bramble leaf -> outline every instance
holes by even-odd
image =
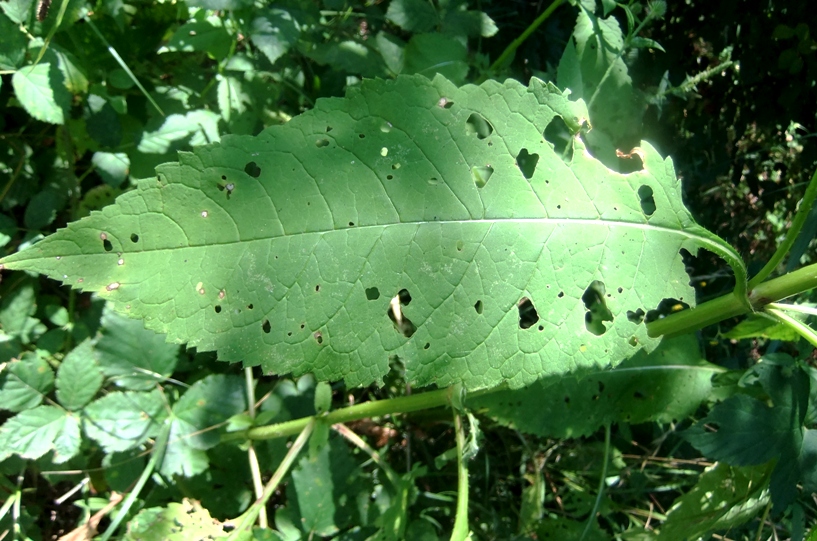
[[[0,368],[0,408],[15,412],[19,412],[36,407],[41,404],[45,395],[53,388],[54,380],[54,374],[46,360],[34,353],[27,353],[19,360],[13,360]]]
[[[262,366],[267,373],[314,373],[318,379],[361,385],[382,381],[394,356],[404,361],[407,378],[414,386],[463,382],[469,390],[506,383],[517,389],[542,377],[600,369],[658,344],[638,316],[668,298],[694,300],[679,250],[709,249],[726,258],[742,281],[745,274],[738,255],[718,238],[697,225],[685,209],[672,165],[646,143],[641,150],[644,169],[624,176],[608,169],[586,151],[580,132],[588,117],[585,106],[536,78],[526,87],[512,80],[458,88],[445,79],[402,76],[393,81],[365,81],[343,98],[318,100],[315,109],[255,136],[228,136],[160,167],[156,178],[145,180],[111,206],[0,262],[6,268],[40,272],[110,300],[117,311],[144,320],[147,327],[203,351],[216,350],[222,360]],[[548,129],[554,121],[569,130],[569,137],[552,144]]]
[[[0,429],[0,461],[13,453],[27,459],[36,459],[44,455],[51,450],[55,451],[53,462],[62,463],[68,460],[78,452],[80,443],[79,421],[76,416],[57,407],[43,405],[22,412],[5,422]]]
[[[67,355],[60,365],[56,376],[57,398],[61,405],[70,410],[77,410],[86,405],[95,395],[102,385],[104,377],[93,356],[93,349],[90,341],[86,340]]]
[[[156,389],[151,392],[113,392],[92,402],[83,410],[85,415],[83,428],[87,436],[97,441],[107,453],[122,452],[136,447],[158,432],[160,424],[166,416],[164,399],[160,390]]]

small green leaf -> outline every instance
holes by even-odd
[[[192,385],[172,408],[172,425],[167,448],[161,468],[162,472],[166,475],[180,474],[187,477],[200,473],[207,468],[208,458],[204,451],[218,445],[220,438],[220,431],[214,429],[246,409],[246,399],[243,379],[236,376],[210,375]]]
[[[722,461],[734,466],[747,466],[763,464],[773,459],[777,460],[771,479],[771,493],[775,510],[783,510],[796,497],[796,485],[804,476],[811,487],[815,475],[808,470],[814,467],[817,454],[815,431],[805,430],[803,424],[807,414],[810,377],[792,362],[781,362],[785,356],[768,356],[748,374],[754,373],[773,402],[773,407],[744,394],[738,394],[715,406],[707,417],[699,421],[685,433],[686,439],[707,457]]]
[[[729,331],[721,335],[725,338],[738,340],[759,337],[767,338],[772,340],[795,341],[799,338],[798,333],[791,326],[760,314],[752,314],[738,324]]]
[[[768,489],[769,479],[772,469],[770,465],[739,468],[730,466],[724,463],[719,463],[706,469],[700,477],[694,487],[676,500],[660,530],[659,540],[697,539],[713,531],[728,530],[739,526],[759,514],[769,501]]]
[[[301,517],[297,523],[305,534],[310,535],[327,536],[332,535],[351,523],[360,521],[361,517],[354,516],[356,506],[353,498],[341,496],[358,493],[365,490],[358,465],[350,455],[347,447],[338,438],[331,438],[328,445],[324,445],[313,455],[302,458],[297,468],[292,471],[292,482],[287,488],[288,499],[295,514]]]
[[[122,317],[106,306],[102,316],[101,324],[103,329],[102,334],[95,347],[98,363],[104,375],[113,379],[118,386],[133,390],[149,390],[172,374],[178,359],[178,346],[166,342],[163,336],[144,328],[143,322]]]
[[[166,402],[160,390],[154,390],[150,392],[113,392],[90,403],[84,410],[83,428],[87,436],[97,441],[106,453],[121,452],[137,447],[156,434],[162,421],[166,415],[165,410]]]
[[[431,3],[425,0],[392,0],[389,5],[386,15],[386,19],[395,24],[405,31],[415,33],[423,33],[433,31],[438,22],[438,18],[437,13]]]
[[[316,387],[315,392],[315,410],[318,415],[327,412],[331,408],[332,396],[332,388],[327,382],[319,382]]]
[[[56,66],[47,62],[42,62],[35,66],[28,66],[16,71],[12,77],[12,83],[17,99],[31,116],[36,119],[54,124],[63,124],[69,109],[71,98],[64,84],[64,78]]]
[[[211,111],[201,110],[187,112],[185,115],[176,114],[168,115],[158,129],[144,133],[137,147],[138,151],[147,154],[164,154],[170,151],[174,144],[182,141],[191,146],[197,146],[218,141],[220,137],[218,127],[219,116]]]
[[[402,73],[404,65],[404,55],[405,43],[394,35],[381,31],[376,35],[376,45],[388,69],[394,74]]]
[[[126,153],[95,152],[92,157],[92,162],[96,168],[97,172],[106,184],[113,187],[119,187],[125,180],[129,172],[130,161]]]
[[[64,194],[53,188],[46,188],[35,195],[28,204],[24,217],[24,222],[26,227],[33,230],[38,230],[43,229],[52,223],[55,219],[58,213],[64,206],[67,200]]]
[[[605,17],[608,16],[611,11],[615,8],[617,4],[616,0],[601,0],[603,8],[603,13]]]
[[[46,361],[34,353],[27,353],[19,360],[14,360],[5,365],[0,372],[0,408],[15,412],[19,412],[33,408],[41,404],[45,395],[53,389],[54,377],[53,372]]]
[[[0,2],[3,11],[15,24],[28,24],[33,9],[35,5],[35,0],[7,0],[9,1]]]
[[[222,24],[222,19],[217,16],[210,16],[204,20],[194,21],[184,24],[175,31],[166,45],[157,50],[159,54],[170,52],[194,52],[198,51],[205,52],[216,60],[223,60],[229,54],[232,38]]]
[[[203,508],[199,502],[185,498],[181,503],[169,503],[165,509],[157,507],[141,510],[128,524],[128,529],[123,539],[127,541],[187,541],[195,539],[218,539],[226,537],[226,533],[222,525],[217,521],[213,519],[207,510]]]
[[[665,49],[656,41],[652,39],[640,37],[632,37],[629,43],[632,47],[639,48],[650,48],[659,50],[662,52],[666,53]]]
[[[429,78],[433,78],[435,74],[439,74],[460,85],[464,81],[469,69],[467,62],[467,51],[464,45],[458,40],[441,34],[434,33],[432,34],[419,34],[412,37],[409,41],[404,51],[405,57],[404,73],[411,74],[421,74]]]
[[[287,10],[276,8],[267,8],[254,12],[260,14],[251,21],[248,33],[249,37],[259,50],[273,63],[286,53],[298,40],[301,30],[298,23]]]
[[[80,409],[93,399],[103,382],[103,375],[94,357],[93,349],[90,340],[86,340],[71,351],[63,360],[58,370],[56,380],[57,398],[61,405],[70,410],[76,410]]]
[[[17,25],[13,24],[11,20],[7,17],[0,17],[0,69],[5,70],[13,70],[18,68],[23,62],[25,58],[27,39],[25,35]],[[2,2],[4,10],[9,2]]]
[[[37,459],[54,449],[59,453],[54,457],[55,462],[67,460],[77,452],[79,444],[79,433],[76,427],[78,422],[72,415],[54,406],[40,406],[22,412],[8,420],[0,429],[0,441],[4,441],[7,450],[26,459]]]

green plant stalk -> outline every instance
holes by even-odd
[[[134,487],[123,502],[119,510],[102,536],[99,537],[99,541],[107,541],[115,532],[129,511],[147,481],[151,476],[164,455],[170,431],[171,422],[166,421],[161,430],[154,444],[150,459]]]
[[[239,539],[242,533],[248,530],[258,517],[261,509],[265,507],[266,503],[290,469],[302,448],[303,448],[312,432],[316,422],[314,418],[310,418],[308,422],[292,445],[279,466],[266,486],[262,495],[251,506],[245,513],[229,522],[237,525],[236,529],[231,532],[226,541],[235,541]]]
[[[167,116],[161,108],[143,86],[118,53],[110,44],[98,29],[86,12],[83,19],[104,44],[111,55],[120,66],[127,74],[142,93],[151,104],[159,113],[163,117]]]
[[[451,537],[451,541],[465,541],[469,537],[468,514],[469,489],[468,470],[467,464],[464,458],[465,437],[461,414],[454,409],[454,420],[456,435],[458,474],[457,502],[456,509],[455,521]]]
[[[446,405],[449,403],[448,388],[390,399],[367,402],[333,411],[321,416],[321,420],[331,425],[393,414],[408,413]],[[222,441],[229,441],[245,439],[257,440],[274,439],[298,434],[314,417],[306,417],[281,423],[253,428],[245,432],[239,432],[229,433],[222,436]],[[472,392],[469,396],[477,396],[490,390]]]
[[[499,57],[492,63],[488,70],[488,74],[495,71],[503,65],[522,43],[527,40],[530,35],[565,1],[563,0],[554,0],[549,7],[544,10],[525,30],[525,31],[506,47]],[[479,82],[483,82],[485,78],[483,76]]]
[[[811,179],[794,217],[791,225],[787,232],[784,240],[764,267],[753,277],[749,281],[749,289],[753,288],[765,280],[778,266],[789,252],[807,219],[817,195],[817,172],[815,172]]]
[[[769,307],[785,311],[795,312],[799,313],[813,316],[817,316],[817,308],[814,308],[806,306],[788,304],[776,303],[771,303]]]
[[[651,337],[664,336],[672,336],[690,332],[732,317],[763,310],[766,305],[817,287],[817,264],[812,264],[782,276],[769,280],[758,285],[749,292],[748,303],[735,292],[704,303],[694,309],[681,311],[647,324],[648,333]]]
[[[254,491],[256,498],[260,498],[263,493],[263,484],[257,455],[252,441],[250,440],[247,451]],[[244,369],[245,375],[245,382],[247,395],[249,416],[254,420],[256,415],[255,402],[255,386],[251,366]],[[265,507],[262,507],[259,514],[259,527],[266,529],[268,526],[268,519]]]
[[[357,434],[345,425],[340,423],[332,425],[332,428],[354,445],[366,453],[375,464],[382,469],[388,479],[397,491],[401,490],[401,485],[400,478],[387,462],[383,460],[379,453],[369,445]]]
[[[579,541],[583,541],[589,532],[597,514],[604,493],[611,443],[611,426],[609,422],[605,426],[605,443],[602,470],[597,493],[593,508],[587,520],[587,523],[579,540]]]
[[[790,316],[782,311],[775,308],[767,307],[765,311],[776,319],[797,332],[802,337],[806,340],[817,349],[817,333],[807,325]]]

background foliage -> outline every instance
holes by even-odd
[[[545,6],[532,2],[287,0],[264,5],[238,0],[174,3],[56,0],[48,8],[23,0],[0,3],[0,97],[4,106],[0,144],[0,244],[8,255],[108,203],[181,151],[221,139],[225,134],[254,134],[314,107],[319,97],[339,96],[366,77],[440,73],[457,84],[512,77],[526,84],[532,75],[565,87],[586,101],[594,127],[585,140],[595,155],[614,170],[629,171],[634,159],[618,155],[645,139],[674,160],[696,220],[728,240],[750,264],[763,264],[774,250],[815,166],[815,22],[807,3],[701,2],[662,4],[591,2],[561,5],[512,55],[493,65]],[[803,539],[815,518],[813,348],[793,334],[750,320],[730,321],[663,345],[650,359],[637,355],[622,365],[627,371],[559,382],[559,393],[498,393],[469,402],[487,435],[471,463],[470,527],[477,539],[695,539],[716,533],[735,540],[774,535]],[[109,310],[98,296],[75,292],[25,273],[4,273],[0,291],[0,405],[5,423],[0,430],[0,536],[52,540],[85,523],[115,496],[133,490],[160,441],[167,442],[156,475],[142,483],[117,535],[134,539],[159,527],[163,517],[188,517],[185,528],[212,534],[208,514],[220,520],[237,516],[255,499],[246,447],[224,442],[224,434],[349,404],[410,393],[399,369],[391,371],[382,388],[328,387],[307,376],[294,380],[255,373],[255,396],[262,399],[254,418],[248,412],[247,386],[239,366],[215,362],[214,355],[183,349]],[[447,537],[454,523],[456,468],[449,452],[455,436],[447,409],[350,424],[373,447],[353,446],[325,426],[268,505],[274,530],[256,531],[255,538],[434,539]],[[703,253],[685,260],[700,300],[732,288],[732,274],[719,260]],[[789,270],[812,261],[817,211],[813,211],[787,262]],[[254,443],[263,476],[272,475],[287,450],[283,439]],[[384,467],[369,461],[375,455],[387,459]],[[111,524],[106,511],[98,530]]]

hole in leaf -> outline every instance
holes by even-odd
[[[519,319],[519,327],[522,329],[528,329],[536,323],[538,322],[539,318],[538,314],[531,300],[524,296],[518,303]]]
[[[366,288],[365,292],[367,300],[376,300],[380,297],[380,293],[377,287]]]
[[[471,172],[475,185],[479,188],[483,188],[487,183],[495,170],[489,165],[487,166],[476,166],[472,167]]]
[[[214,311],[217,313],[221,313],[222,309],[220,305],[215,305],[214,307]]]
[[[557,294],[558,298],[563,298],[565,295],[563,291],[561,291],[558,295]]]
[[[650,216],[656,211],[656,205],[654,200],[652,188],[646,185],[641,185],[638,190],[638,194],[642,211],[646,216]]]
[[[139,236],[136,234],[134,233],[130,235],[130,239],[133,243],[137,243],[139,240]]]
[[[315,290],[316,292],[320,292],[321,287],[319,284],[315,286]]]
[[[656,309],[647,311],[645,318],[646,323],[650,323],[654,321],[665,317],[672,314],[689,308],[689,305],[681,300],[679,300],[672,298],[664,298],[659,304]]]
[[[642,150],[638,148],[634,148],[630,152],[625,153],[618,149],[616,149],[616,153],[618,164],[618,171],[622,174],[628,174],[634,172],[644,170],[644,154]]]
[[[636,347],[638,344],[638,339],[634,336],[630,338],[628,342],[632,347]]]
[[[425,348],[426,350],[430,348],[430,343],[426,343],[424,346],[424,350]]]
[[[390,174],[386,176],[387,180],[392,180],[394,178],[393,175]]]
[[[597,336],[603,335],[607,329],[604,324],[605,321],[613,322],[613,315],[607,307],[604,297],[605,293],[605,286],[603,282],[595,280],[588,287],[582,296],[582,300],[587,310],[585,317],[585,323],[587,330]]]
[[[479,300],[475,302],[474,308],[478,315],[483,313],[483,301]]]
[[[539,154],[529,154],[527,149],[523,148],[517,156],[516,163],[526,179],[532,178],[539,159]]]
[[[354,227],[355,225],[355,223],[351,221],[347,223],[349,227]]]
[[[470,135],[476,135],[478,139],[484,139],[491,135],[493,131],[493,127],[491,125],[483,116],[478,113],[472,113],[468,118],[466,122],[466,132]]]
[[[457,251],[462,251],[464,247],[464,243],[462,240],[458,240],[456,244],[456,247]]]
[[[441,97],[438,101],[437,105],[441,108],[448,109],[450,109],[454,104],[454,102],[445,97]]]
[[[406,289],[401,289],[396,296],[391,299],[389,308],[387,314],[394,324],[396,330],[408,338],[412,336],[416,331],[416,326],[407,318],[403,312],[402,307],[407,305],[412,301],[410,294]]]
[[[566,162],[572,161],[573,153],[573,142],[572,135],[566,124],[561,116],[555,116],[547,126],[543,134],[544,138],[553,146],[555,152]]]
[[[539,324],[538,329],[540,332],[544,330],[544,326]]]
[[[111,241],[106,238],[104,239],[103,240],[103,247],[106,252],[108,252],[112,251],[113,247]]]
[[[270,323],[266,318],[262,323],[262,328],[263,332],[269,334],[271,331],[271,327]]]
[[[400,168],[401,166],[401,164],[399,163],[395,163],[391,165],[392,170],[396,170]]]
[[[640,324],[644,320],[645,314],[644,310],[640,308],[635,311],[627,310],[627,317],[628,321],[636,324]]]
[[[329,126],[326,127],[326,132],[328,133],[332,131],[333,129],[333,127]]]
[[[367,136],[365,134],[361,133],[359,135],[358,133],[358,137],[361,139],[363,139]]]
[[[620,286],[617,290],[619,294],[623,293],[623,288],[621,287]]]
[[[250,161],[252,162],[247,163],[244,169],[245,173],[249,175],[254,178],[258,178],[261,174],[261,170],[259,166],[254,161]]]
[[[247,307],[247,309],[251,310],[254,309],[254,305],[253,304],[249,304]]]
[[[317,332],[313,333],[313,337],[315,340],[319,345],[323,343],[323,339],[322,334],[320,331],[315,331]]]
[[[330,141],[326,138],[320,138],[315,141],[315,143],[316,147],[321,148],[327,147],[330,143]]]

